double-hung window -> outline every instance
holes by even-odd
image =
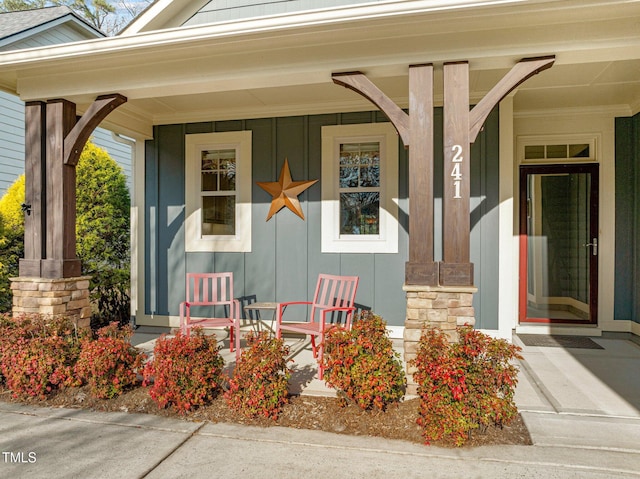
[[[327,126],[322,128],[322,252],[396,253],[398,248],[397,198],[398,192],[398,135],[389,123]]]
[[[186,204],[185,243],[187,251],[218,251],[245,252],[251,250],[251,132],[247,131],[186,135]]]

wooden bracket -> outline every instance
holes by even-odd
[[[95,129],[113,110],[127,101],[127,98],[119,94],[98,96],[96,99],[64,139],[64,164],[73,166],[77,165],[81,153],[84,146]]]
[[[555,56],[545,56],[547,57],[527,58],[523,59],[514,66],[490,91],[470,112],[470,143],[474,142],[486,119],[489,114],[496,105],[512,91],[529,78],[538,73],[551,67],[555,61]]]
[[[350,89],[358,93],[366,98],[380,108],[387,116],[398,132],[405,146],[408,147],[410,143],[409,115],[400,108],[361,72],[332,73],[332,79],[334,83]]]

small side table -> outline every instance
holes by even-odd
[[[275,322],[278,304],[277,302],[256,302],[246,305],[244,308],[246,315],[252,323],[256,320],[256,327],[258,324],[266,326],[271,334],[275,334],[274,323]],[[268,320],[267,318],[263,319],[262,314],[263,311],[272,311],[271,322],[270,326],[266,324]],[[262,329],[255,328],[256,332]]]

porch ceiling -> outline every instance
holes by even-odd
[[[310,15],[169,30],[0,54],[0,88],[19,94],[23,100],[69,99],[83,111],[97,95],[117,92],[130,100],[109,116],[103,126],[139,137],[150,136],[154,124],[372,109],[372,105],[351,91],[331,83],[332,72],[361,70],[402,107],[408,104],[408,64],[433,62],[436,67],[435,89],[436,103],[442,99],[442,61],[469,60],[471,99],[476,102],[489,91],[520,58],[556,54],[556,65],[526,82],[518,90],[513,103],[516,111],[583,108],[614,108],[618,114],[631,114],[640,110],[640,2],[569,1],[528,1],[521,4],[484,6],[473,9],[434,12],[414,11],[376,17],[323,20]]]

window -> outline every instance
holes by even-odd
[[[595,161],[596,157],[596,138],[592,135],[576,135],[569,138],[552,135],[543,137],[518,137],[518,144],[519,156],[522,163],[571,162]]]
[[[185,245],[187,251],[214,251],[247,252],[251,250],[251,131],[196,134],[186,136],[186,202]]]
[[[322,128],[322,252],[396,253],[398,249],[397,198],[398,190],[398,136],[390,123],[327,126]]]

